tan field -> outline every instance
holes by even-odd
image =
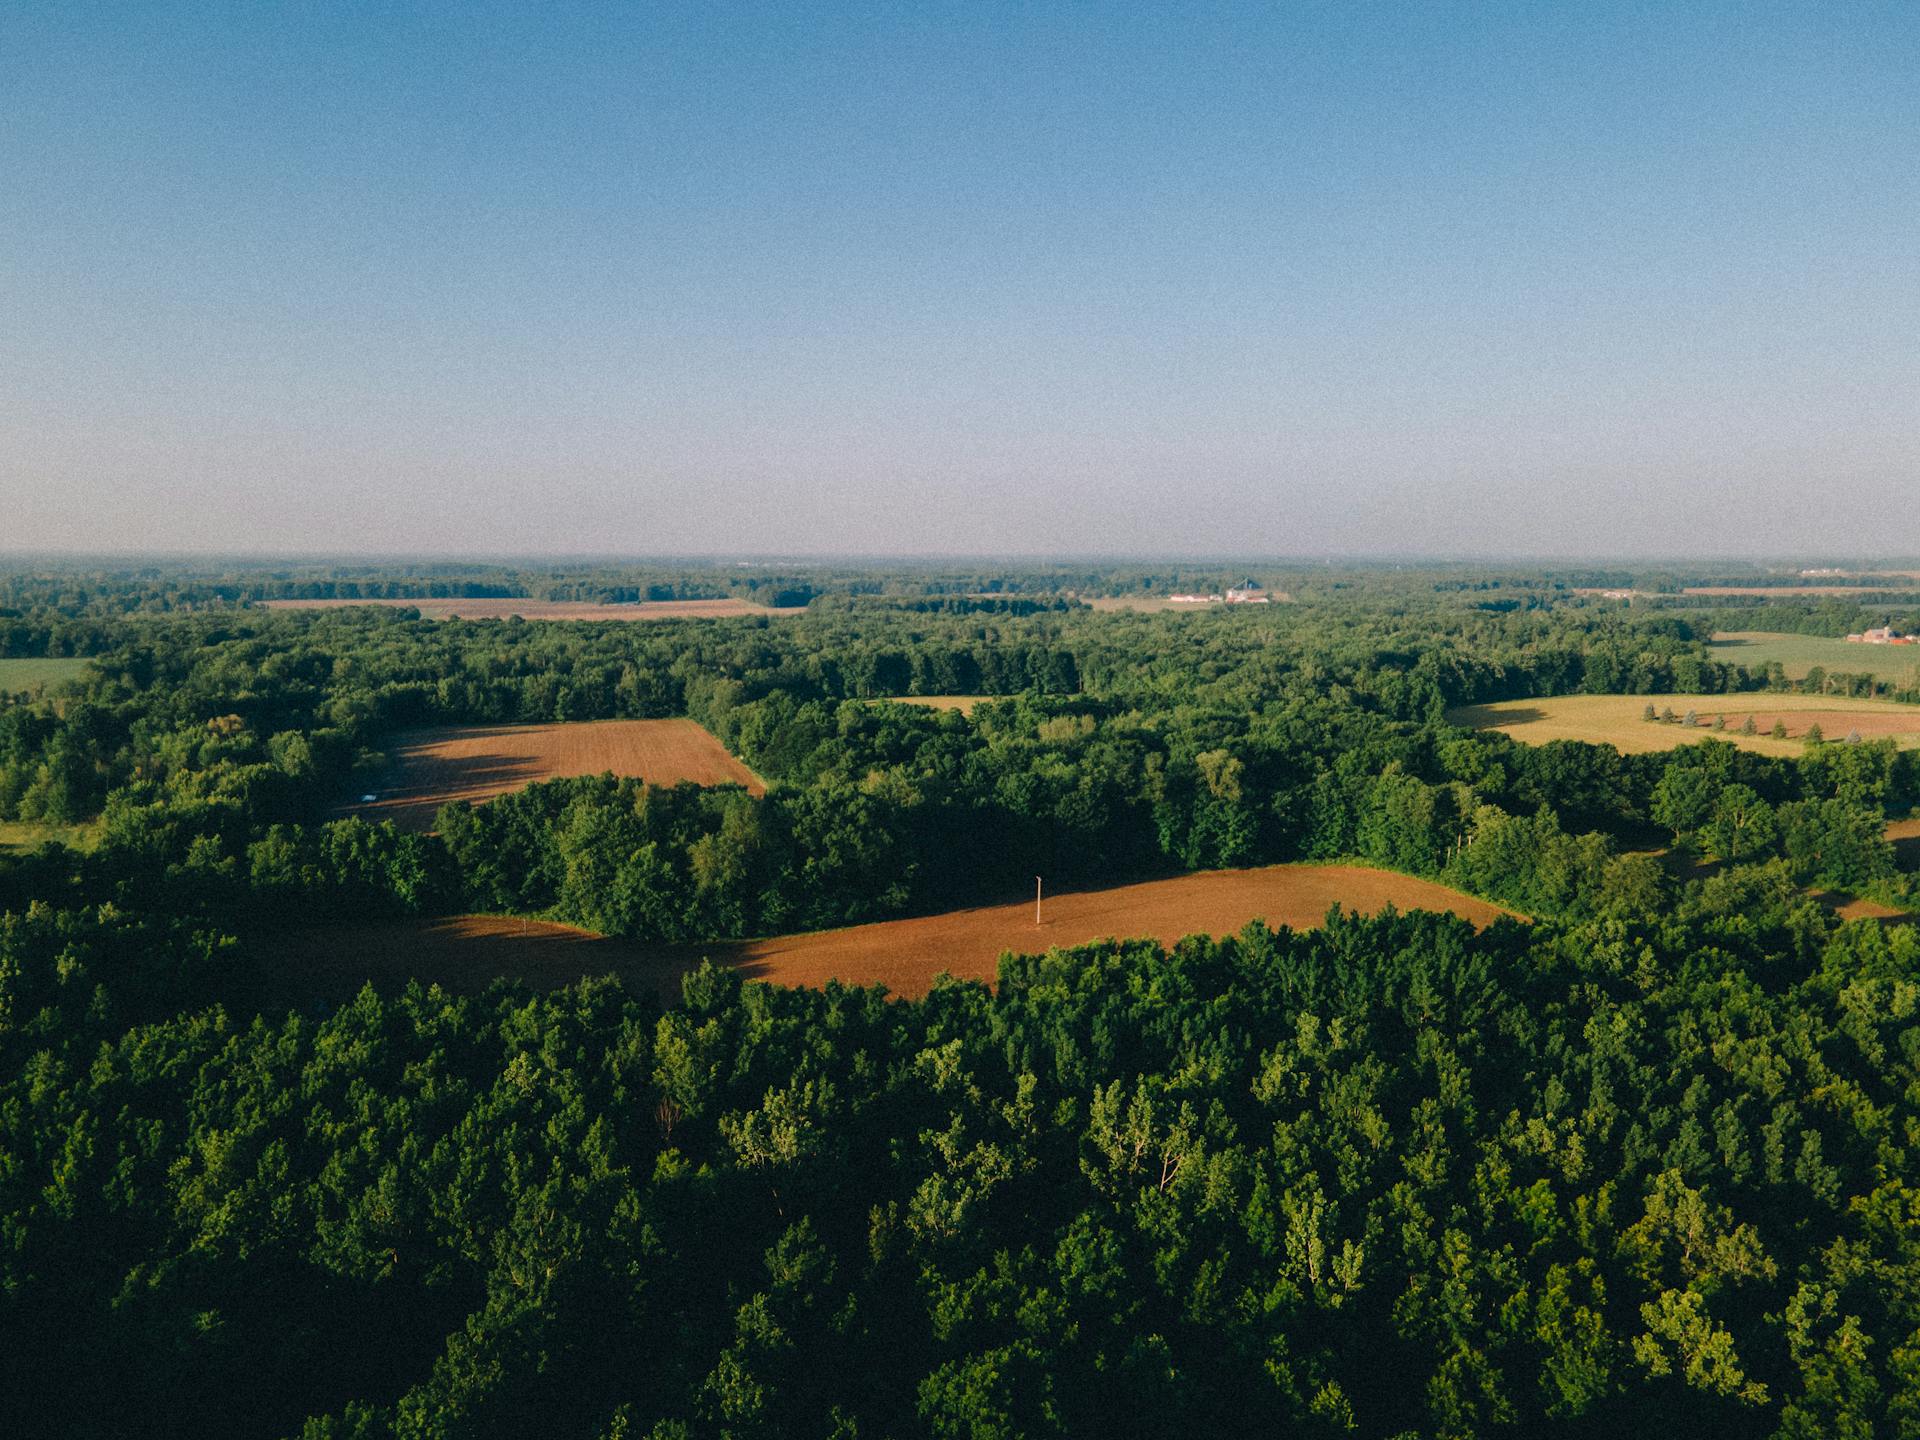
[[[1823,896],[1818,897],[1826,901],[1836,917],[1843,921],[1868,920],[1909,922],[1912,917],[1905,912],[1873,900],[1855,896]]]
[[[376,800],[342,807],[371,821],[390,820],[405,830],[428,831],[440,806],[456,799],[477,803],[546,779],[609,772],[665,786],[687,781],[703,785],[739,784],[756,794],[764,793],[764,782],[726,751],[710,733],[688,718],[642,720],[615,720],[524,726],[459,726],[407,732],[390,741],[387,771],[368,788]]]
[[[923,996],[939,973],[992,982],[1000,954],[1036,952],[1108,938],[1150,937],[1169,944],[1187,935],[1235,933],[1255,918],[1298,929],[1319,925],[1332,905],[1369,913],[1390,906],[1449,911],[1483,927],[1509,911],[1429,881],[1364,867],[1303,865],[1206,872],[1102,890],[1059,894],[1043,902],[1043,924],[1036,926],[1031,901],[789,936],[692,947],[653,947],[562,926],[499,916],[307,930],[277,941],[264,957],[273,970],[267,987],[279,1004],[348,998],[367,980],[388,991],[414,978],[470,993],[503,976],[546,987],[605,973],[677,997],[679,977],[705,957],[772,984],[819,987],[832,977],[856,985],[884,984],[897,997]]]
[[[1808,729],[1818,723],[1826,740],[1837,743],[1856,730],[1863,739],[1893,738],[1902,748],[1920,747],[1920,707],[1840,697],[1756,692],[1742,695],[1570,695],[1461,707],[1448,711],[1449,722],[1467,727],[1497,729],[1527,744],[1572,740],[1612,745],[1626,753],[1650,753],[1709,738],[1725,741],[1759,753],[1786,755],[1802,754]],[[1658,713],[1670,707],[1679,717],[1695,710],[1698,723],[1690,730],[1679,724],[1648,723],[1643,718],[1644,707],[1650,702]],[[1787,725],[1788,739],[1774,739],[1769,733],[1777,719]],[[1752,737],[1738,733],[1750,714],[1759,732]],[[1723,732],[1711,728],[1721,715],[1727,722]]]
[[[1265,607],[1258,605],[1215,603],[1177,602],[1165,597],[1135,596],[1086,597],[1085,603],[1095,611],[1110,612],[1160,613],[1165,612],[1188,613],[1228,610],[1237,611],[1249,610],[1257,611]],[[1283,591],[1269,591],[1270,602],[1274,604],[1292,603],[1291,595]]]
[[[1880,586],[1853,584],[1770,586],[1683,586],[1682,594],[1710,596],[1750,596],[1791,598],[1802,596],[1870,596],[1888,593],[1906,593],[1912,588],[1896,582]]]
[[[889,697],[888,703],[908,704],[930,709],[946,711],[950,710],[968,714],[978,705],[1008,698],[1001,696],[967,695],[963,696],[911,696]]]
[[[423,618],[479,620],[519,617],[528,620],[638,621],[685,618],[720,618],[746,616],[781,616],[803,613],[803,608],[770,608],[736,598],[607,604],[590,602],[552,601],[515,597],[507,598],[355,599],[275,600],[257,602],[268,609],[321,610],[369,606],[418,609]]]

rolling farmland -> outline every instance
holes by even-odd
[[[649,946],[543,922],[485,915],[307,931],[288,937],[283,950],[267,956],[275,987],[294,987],[283,999],[297,1003],[349,998],[365,980],[390,990],[413,978],[470,993],[503,976],[549,988],[607,972],[674,997],[680,975],[706,957],[772,984],[818,987],[835,978],[849,984],[883,984],[897,997],[923,996],[939,973],[992,982],[1000,955],[1082,945],[1097,939],[1150,937],[1169,944],[1189,934],[1232,934],[1256,918],[1297,929],[1319,925],[1332,905],[1370,914],[1387,906],[1449,911],[1483,927],[1509,911],[1430,881],[1360,866],[1282,865],[1249,870],[1209,871],[1107,889],[1065,893],[1047,899],[1037,928],[1031,901],[771,938],[679,947]]]
[[[1734,695],[1568,695],[1462,707],[1447,712],[1450,722],[1471,728],[1497,729],[1526,744],[1571,740],[1610,745],[1628,753],[1652,753],[1707,739],[1723,740],[1762,754],[1795,755],[1802,753],[1808,729],[1817,723],[1827,741],[1839,741],[1855,730],[1865,739],[1893,738],[1902,748],[1920,747],[1920,708],[1889,702],[1822,696],[1754,692]],[[1679,716],[1694,710],[1699,722],[1695,727],[1646,721],[1642,714],[1649,703],[1658,712],[1670,708]],[[1754,718],[1759,733],[1749,737],[1738,732],[1748,715]],[[1785,725],[1789,738],[1777,740],[1768,733],[1777,720]],[[1723,732],[1712,729],[1716,717],[1727,720]]]
[[[429,830],[439,806],[457,799],[477,803],[539,781],[608,771],[665,786],[687,781],[703,785],[739,784],[756,794],[764,793],[764,783],[692,719],[615,720],[516,726],[459,726],[407,732],[390,741],[387,771],[369,789],[377,798],[343,807],[370,820],[391,820],[403,829]]]

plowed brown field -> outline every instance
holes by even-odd
[[[1096,891],[1066,893],[1046,899],[1039,927],[1030,901],[804,934],[694,947],[650,947],[538,921],[476,916],[425,922],[329,928],[291,934],[264,952],[267,991],[277,1003],[338,1002],[369,980],[388,991],[414,978],[469,993],[504,975],[546,988],[609,972],[673,998],[681,976],[705,955],[758,981],[816,987],[833,977],[849,984],[883,984],[895,995],[918,998],[941,972],[992,982],[1000,955],[1081,945],[1102,938],[1150,937],[1169,944],[1187,935],[1234,933],[1256,918],[1297,929],[1319,925],[1332,905],[1369,913],[1387,906],[1450,911],[1482,927],[1508,911],[1435,883],[1366,867],[1302,865],[1201,873]]]
[[[769,616],[799,614],[802,608],[769,608],[736,598],[611,604],[512,598],[487,598],[267,600],[259,603],[270,609],[318,610],[368,606],[391,608],[417,608],[424,619],[503,619],[517,616],[529,620],[607,620],[634,621],[685,618],[718,618],[753,615]]]
[[[440,805],[457,799],[477,803],[541,780],[609,772],[665,786],[688,780],[701,785],[740,784],[759,795],[765,784],[692,719],[676,719],[616,720],[521,726],[461,726],[406,732],[390,740],[387,772],[369,788],[378,798],[342,808],[371,820],[391,820],[403,829],[428,830]]]

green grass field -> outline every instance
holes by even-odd
[[[61,659],[19,658],[15,659],[0,659],[0,693],[11,694],[29,691],[80,677],[89,662],[84,659]]]
[[[78,850],[91,850],[99,838],[97,823],[68,826],[46,825],[15,821],[0,821],[0,851],[31,851],[46,843],[58,842]]]
[[[1732,695],[1570,695],[1455,708],[1447,714],[1452,723],[1468,727],[1497,729],[1524,743],[1539,744],[1561,739],[1611,745],[1626,753],[1649,753],[1707,739],[1723,740],[1758,753],[1795,756],[1803,752],[1808,728],[1817,723],[1828,742],[1841,742],[1853,730],[1868,740],[1890,738],[1902,748],[1920,748],[1920,706],[1839,697],[1758,692]],[[1645,721],[1644,710],[1650,702],[1658,713],[1670,707],[1679,717],[1693,710],[1698,721],[1694,727]],[[1747,716],[1753,716],[1759,733],[1749,737],[1738,732]],[[1776,720],[1786,726],[1788,739],[1775,739],[1769,734]],[[1716,717],[1725,717],[1725,730],[1712,729]]]
[[[1831,672],[1874,675],[1878,680],[1895,683],[1920,681],[1920,646],[1880,646],[1816,636],[1766,632],[1720,632],[1709,645],[1715,659],[1756,670],[1778,660],[1790,680],[1802,680],[1815,665]]]

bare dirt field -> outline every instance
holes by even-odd
[[[803,608],[769,608],[736,598],[608,604],[585,602],[550,601],[515,597],[352,600],[272,600],[258,603],[269,609],[319,610],[369,606],[388,608],[417,608],[424,619],[501,619],[519,617],[528,620],[591,620],[636,621],[687,618],[720,618],[744,616],[782,616],[803,613]]]
[[[1473,728],[1495,728],[1523,742],[1537,744],[1562,739],[1612,745],[1626,753],[1650,753],[1709,738],[1723,740],[1762,754],[1796,755],[1802,752],[1809,728],[1818,724],[1826,741],[1837,742],[1857,731],[1863,739],[1891,738],[1904,748],[1920,746],[1920,707],[1826,696],[1755,692],[1725,695],[1570,695],[1455,708],[1447,714],[1452,723]],[[1698,723],[1693,727],[1644,721],[1644,708],[1650,702],[1658,713],[1670,708],[1679,716],[1694,710]],[[1776,720],[1785,724],[1789,738],[1777,740],[1769,734]],[[1739,733],[1747,716],[1753,716],[1758,733],[1750,737]],[[1714,719],[1725,716],[1726,729],[1713,730]]]
[[[1043,902],[1043,924],[1036,926],[1031,901],[743,943],[725,958],[752,978],[815,987],[834,977],[850,983],[884,983],[894,994],[922,995],[942,970],[964,978],[993,980],[1003,951],[1029,952],[1080,945],[1102,938],[1152,937],[1168,944],[1193,933],[1230,934],[1256,918],[1299,929],[1319,924],[1332,904],[1369,913],[1388,906],[1448,910],[1483,926],[1507,911],[1430,881],[1357,866],[1276,866],[1257,869],[1212,871],[1094,891],[1064,893]]]
[[[405,830],[428,831],[440,805],[457,800],[480,802],[542,780],[608,772],[666,786],[688,780],[701,785],[739,784],[760,795],[765,784],[692,719],[677,719],[615,720],[520,726],[458,726],[406,732],[389,741],[387,771],[369,787],[376,800],[342,807],[371,821],[390,820]]]
[[[1873,900],[1855,896],[1836,896],[1817,893],[1816,897],[1827,904],[1836,917],[1843,921],[1864,920],[1895,921],[1910,921],[1912,917],[1902,911]]]
[[[1044,902],[1044,923],[1036,928],[1031,901],[826,931],[697,947],[651,947],[541,922],[493,916],[308,930],[287,936],[262,954],[270,972],[266,987],[277,1003],[300,1005],[348,998],[367,980],[388,991],[413,978],[470,993],[505,975],[545,988],[608,972],[673,999],[681,975],[708,956],[756,980],[817,988],[833,977],[849,984],[884,984],[895,996],[921,997],[940,973],[992,982],[1002,952],[1030,953],[1108,938],[1152,937],[1169,944],[1189,934],[1234,933],[1256,918],[1298,929],[1318,925],[1333,904],[1369,914],[1387,906],[1450,911],[1482,927],[1508,911],[1432,882],[1357,866],[1277,866],[1251,870],[1213,871],[1096,891],[1064,893]]]

